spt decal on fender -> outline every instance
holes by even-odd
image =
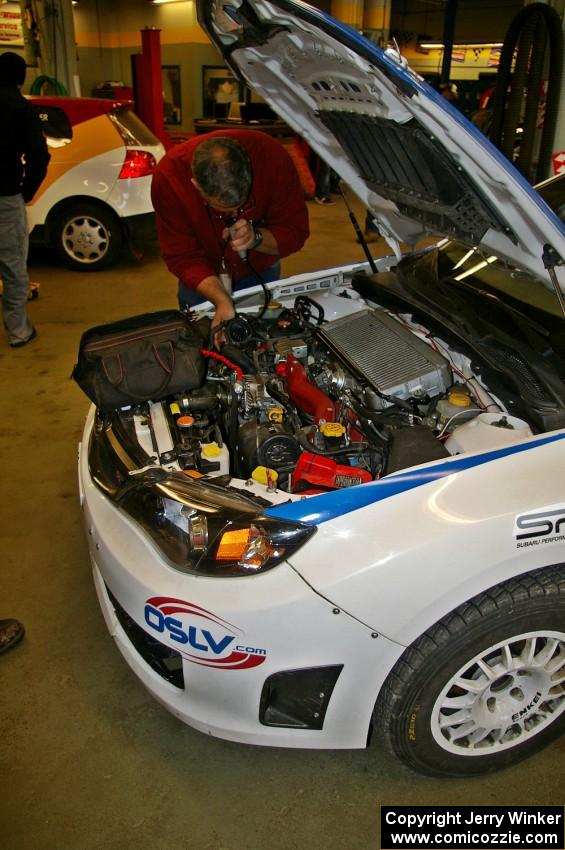
[[[190,661],[197,664],[222,669],[247,669],[258,666],[265,661],[267,654],[265,649],[247,646],[242,640],[244,635],[240,629],[209,611],[185,600],[167,597],[151,597],[145,602],[144,617],[146,625]]]
[[[514,533],[517,543],[517,548],[525,548],[565,540],[565,505],[554,504],[518,515],[515,520]]]

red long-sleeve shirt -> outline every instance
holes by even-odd
[[[253,180],[249,196],[239,217],[271,231],[278,245],[280,258],[298,251],[309,236],[308,213],[298,175],[290,156],[279,142],[264,133],[249,130],[229,129],[198,136],[172,148],[158,165],[152,181],[152,195],[162,256],[169,270],[187,287],[194,290],[205,277],[219,274],[222,256],[234,282],[249,275],[249,268],[221,237],[226,223],[204,200],[191,182],[192,174],[191,163],[194,150],[203,140],[212,136],[225,136],[235,139],[246,149],[252,162]],[[259,273],[274,263],[277,257],[250,250],[250,262]]]

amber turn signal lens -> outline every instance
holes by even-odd
[[[223,534],[217,549],[216,556],[216,560],[229,561],[238,561],[242,559],[248,547],[251,536],[251,528],[247,527],[242,529],[227,531]]]

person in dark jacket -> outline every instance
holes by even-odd
[[[30,103],[21,95],[20,88],[25,81],[26,69],[25,60],[17,53],[5,52],[0,55],[0,111],[3,129],[0,135],[0,275],[3,281],[3,294],[2,301],[4,326],[10,346],[14,348],[21,347],[35,338],[36,332],[27,314],[29,279],[27,269],[28,239],[28,229],[25,203],[31,201],[45,176],[50,157],[40,121]]]

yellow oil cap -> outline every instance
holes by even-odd
[[[470,396],[468,390],[464,387],[458,387],[450,390],[448,396],[448,401],[455,406],[464,407],[470,406],[471,402]]]
[[[326,422],[321,425],[320,430],[324,437],[333,438],[340,438],[344,436],[346,430],[344,425],[340,423],[332,422]]]
[[[257,466],[252,473],[252,479],[261,484],[268,486],[269,480],[274,484],[278,479],[278,471],[262,466]]]
[[[269,421],[277,423],[282,423],[284,419],[284,412],[283,408],[278,407],[274,407],[269,409],[267,416]]]
[[[210,443],[202,445],[202,454],[207,458],[213,458],[218,457],[221,453],[221,449],[215,441]]]
[[[180,407],[178,403],[174,402],[170,404],[170,410],[173,415],[180,415]]]

